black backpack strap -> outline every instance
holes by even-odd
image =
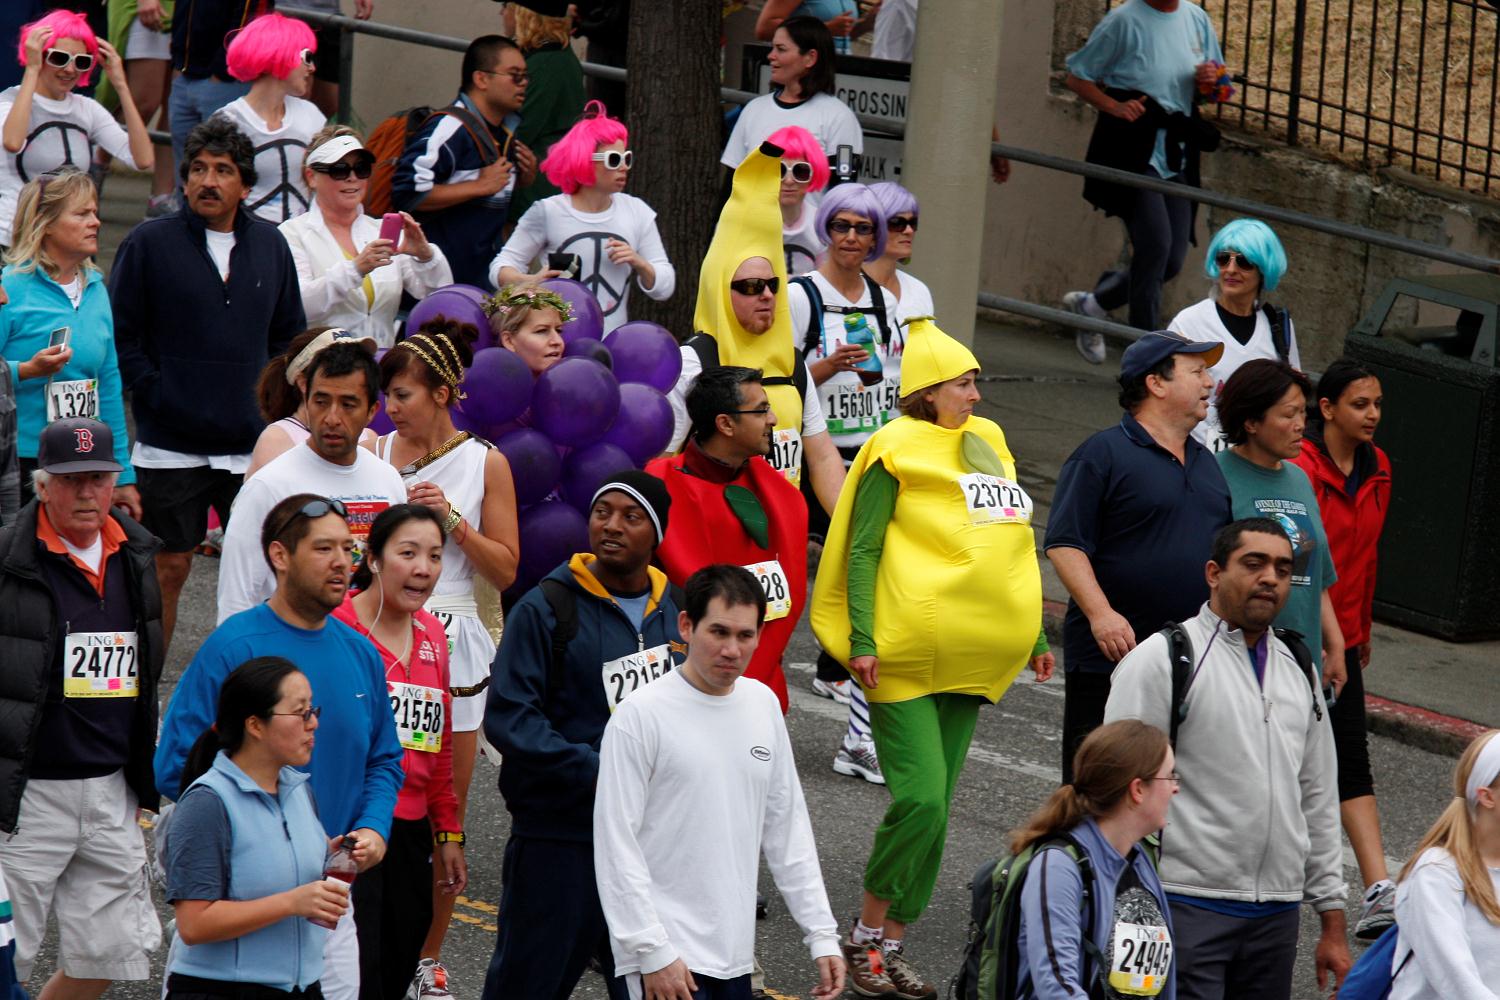
[[[866,285],[871,304],[867,310],[861,310],[874,315],[881,337],[882,345],[888,348],[892,342],[892,323],[885,306],[884,289],[870,276],[861,270],[861,275]]]
[[[810,275],[801,275],[789,278],[789,284],[799,285],[805,292],[809,301],[809,313],[808,326],[804,332],[801,353],[809,356],[822,344],[824,299]]]
[[[1193,652],[1191,642],[1181,624],[1173,622],[1163,627],[1159,633],[1166,639],[1172,674],[1171,701],[1169,717],[1169,742],[1175,748],[1180,725],[1186,714],[1185,698],[1192,679],[1193,663]]]
[[[1321,721],[1323,717],[1323,701],[1321,689],[1321,673],[1314,665],[1311,651],[1300,633],[1294,630],[1273,627],[1273,634],[1287,646],[1309,683],[1312,691],[1314,712],[1317,719]]]
[[[500,158],[502,151],[490,130],[489,125],[465,106],[456,104],[433,109],[429,119],[441,115],[446,115],[458,119],[478,147],[486,165],[494,163]]]
[[[1069,856],[1079,868],[1082,885],[1082,897],[1080,903],[1080,914],[1082,918],[1082,931],[1080,938],[1086,964],[1092,966],[1092,973],[1086,967],[1083,981],[1089,984],[1090,995],[1093,995],[1093,986],[1104,974],[1104,970],[1109,967],[1104,956],[1092,937],[1097,915],[1096,911],[1097,895],[1095,888],[1095,875],[1092,863],[1087,853],[1078,841],[1068,834],[1061,834],[1040,846],[1033,860],[1040,857],[1042,851],[1056,847]]]
[[[1262,308],[1269,322],[1274,348],[1279,359],[1283,362],[1289,362],[1290,354],[1289,314],[1285,308],[1278,307],[1268,303],[1263,303]]]
[[[542,580],[539,586],[553,613],[555,620],[551,636],[550,657],[547,673],[547,686],[544,697],[561,688],[565,677],[565,659],[568,647],[578,630],[576,595],[570,587],[561,581],[549,577]]]
[[[804,404],[808,397],[809,386],[808,381],[809,377],[806,365],[806,357],[803,351],[794,351],[792,382],[797,391],[799,398]]]
[[[700,371],[719,366],[719,353],[716,339],[702,332],[697,332],[687,339],[686,345],[694,351],[700,361]]]

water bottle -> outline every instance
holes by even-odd
[[[854,367],[863,385],[872,386],[883,380],[883,367],[877,353],[873,334],[863,313],[855,312],[844,315],[845,342],[864,348],[868,356]]]
[[[357,839],[351,835],[346,835],[342,840],[339,847],[329,856],[324,872],[324,878],[336,880],[352,885],[358,871],[353,852],[358,845]],[[335,923],[309,917],[310,921],[317,925],[331,930],[335,928]]]

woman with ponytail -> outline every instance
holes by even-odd
[[[181,793],[163,849],[167,897],[176,912],[176,936],[168,962],[166,989],[169,1000],[282,995],[292,1000],[319,1000],[326,930],[314,920],[331,927],[349,907],[346,885],[322,878],[329,846],[304,770],[311,756],[320,714],[308,680],[289,659],[267,656],[248,660],[228,675],[219,692],[215,723],[195,742],[184,767]]]
[[[1389,1000],[1496,1000],[1500,995],[1500,732],[1490,731],[1473,741],[1459,760],[1455,775],[1453,799],[1421,841],[1398,876],[1395,907],[1399,934],[1393,968],[1397,969]]]
[[[1138,720],[1122,720],[1094,729],[1074,755],[1074,781],[1059,788],[1011,839],[1012,854],[1036,847],[1021,893],[1019,997],[1023,1000],[1094,996],[1096,983],[1107,983],[1105,994],[1176,998],[1170,911],[1152,859],[1140,842],[1166,825],[1169,805],[1178,788],[1174,756],[1165,732]],[[1080,850],[1092,869],[1091,885],[1085,887],[1083,869],[1063,848],[1070,843]],[[1088,905],[1083,905],[1085,888],[1089,893]]]

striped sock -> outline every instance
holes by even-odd
[[[845,746],[852,749],[861,742],[869,738],[871,733],[868,704],[865,693],[857,682],[850,686],[851,699],[848,716],[848,728],[845,738]]]

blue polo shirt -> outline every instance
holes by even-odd
[[[1094,434],[1074,451],[1061,470],[1045,538],[1045,548],[1076,548],[1088,555],[1098,584],[1115,611],[1127,618],[1139,642],[1168,623],[1193,617],[1209,594],[1204,572],[1215,533],[1233,519],[1230,490],[1212,454],[1190,436],[1185,445],[1185,464],[1159,445],[1132,415],[1125,414],[1117,426]],[[1098,647],[1086,616],[1070,598],[1064,625],[1065,669],[1108,674],[1115,666]]]

